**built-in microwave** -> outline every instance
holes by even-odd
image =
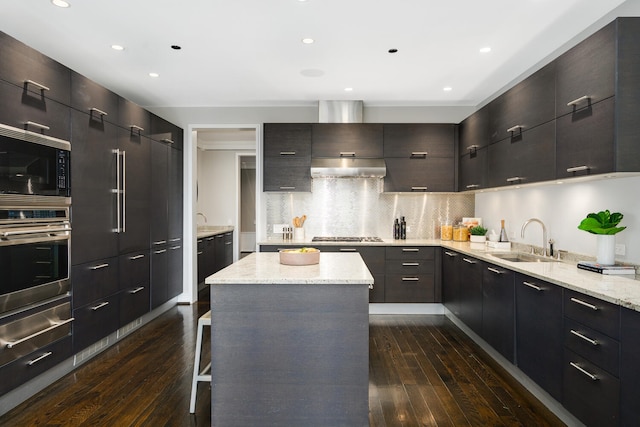
[[[71,144],[67,141],[30,131],[0,124],[0,200],[20,196],[41,196],[61,198],[71,198],[70,179],[70,158]]]

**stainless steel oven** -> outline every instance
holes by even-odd
[[[15,197],[26,196],[41,200],[40,203],[68,204],[67,198],[71,197],[70,180],[70,158],[71,144],[66,141],[37,133],[0,124],[0,203],[9,203],[16,200]]]

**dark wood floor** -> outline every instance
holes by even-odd
[[[370,316],[370,426],[377,426],[529,426],[562,425],[555,417],[490,361],[485,361],[487,356],[444,316],[385,316]],[[189,399],[197,318],[209,308],[204,304],[174,308],[105,352],[0,418],[1,426],[205,426],[210,424],[209,386],[205,382],[199,386],[196,415],[189,415]]]

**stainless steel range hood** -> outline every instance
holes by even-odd
[[[332,177],[336,177],[340,178],[345,177],[384,177],[386,174],[386,165],[383,159],[340,158],[314,158],[311,162],[311,178]]]

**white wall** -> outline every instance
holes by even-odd
[[[621,223],[628,228],[616,235],[616,243],[626,245],[626,256],[615,255],[617,261],[640,264],[640,197],[638,197],[640,185],[640,177],[630,177],[576,183],[554,184],[539,187],[478,193],[475,201],[476,215],[482,218],[486,228],[499,230],[501,218],[506,220],[506,228],[512,241],[541,246],[542,239],[541,226],[533,223],[527,226],[524,239],[520,238],[521,228],[526,220],[533,217],[541,219],[546,225],[549,237],[555,240],[555,248],[579,254],[596,256],[596,240],[595,235],[576,229],[580,222],[589,213],[608,209],[613,212],[620,212],[625,216]]]

